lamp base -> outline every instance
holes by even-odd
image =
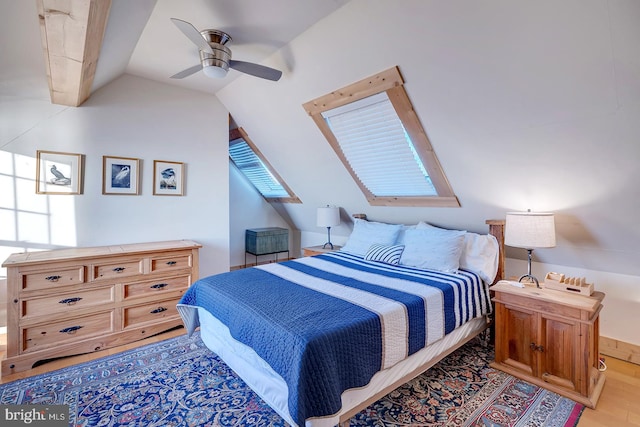
[[[325,243],[322,247],[324,249],[326,249],[328,247],[333,250],[334,249],[334,245],[330,242]]]
[[[523,280],[523,279],[527,278],[534,282],[535,283],[537,288],[541,288],[539,284],[539,282],[537,278],[529,274],[525,274],[519,278],[518,282],[522,282]]]

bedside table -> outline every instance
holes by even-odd
[[[330,252],[337,251],[341,249],[341,246],[335,245],[334,246],[332,250],[330,247],[323,248],[323,247],[324,246],[320,245],[319,246],[315,246],[302,248],[303,252],[303,256],[312,256]]]
[[[495,312],[495,359],[490,366],[574,400],[590,408],[595,408],[606,377],[599,370],[599,315],[605,294],[601,292],[594,292],[592,296],[587,296],[549,289],[526,286],[522,289],[501,281],[489,288],[494,294]]]

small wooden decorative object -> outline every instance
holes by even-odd
[[[541,284],[543,288],[565,291],[588,296],[592,295],[594,291],[594,285],[586,282],[585,277],[579,278],[565,277],[565,275],[560,273],[548,272],[545,278],[545,281]]]

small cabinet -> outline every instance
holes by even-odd
[[[494,292],[495,312],[495,359],[491,366],[522,379],[570,398],[591,408],[595,407],[605,381],[604,374],[598,370],[599,358],[599,315],[604,297],[604,293],[596,292],[591,296],[576,295],[565,292],[531,287],[519,288],[500,281],[490,289]]]

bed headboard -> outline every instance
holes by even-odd
[[[494,283],[500,280],[504,279],[505,256],[504,237],[505,220],[486,220],[486,222],[489,226],[489,234],[493,235],[497,239],[499,246],[498,269]]]

